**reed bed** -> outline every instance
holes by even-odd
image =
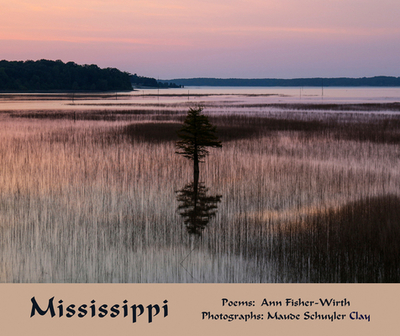
[[[400,197],[388,194],[384,196],[368,197],[347,204],[337,209],[331,209],[308,216],[301,220],[297,219],[286,226],[279,226],[274,251],[281,263],[286,265],[292,273],[306,275],[310,282],[398,282],[400,273],[399,264],[399,246],[397,240],[400,235],[400,208]]]
[[[7,282],[226,282],[396,282],[400,281],[398,249],[399,231],[400,150],[398,144],[399,122],[397,116],[347,114],[338,116],[332,113],[276,114],[270,111],[234,115],[211,113],[211,120],[218,127],[223,149],[214,149],[200,168],[200,179],[208,189],[209,195],[222,195],[217,212],[200,236],[189,235],[178,212],[176,192],[192,181],[193,175],[191,162],[175,154],[176,131],[184,115],[180,111],[163,114],[156,111],[147,111],[135,114],[114,112],[114,119],[91,118],[89,114],[102,116],[111,111],[91,111],[85,117],[72,119],[73,113],[85,116],[84,111],[55,111],[42,118],[31,117],[41,112],[27,112],[28,117],[4,115],[0,123],[0,282]]]

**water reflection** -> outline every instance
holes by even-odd
[[[219,201],[221,202],[222,195],[211,196],[207,194],[209,189],[205,185],[203,182],[199,182],[197,177],[195,177],[192,183],[187,184],[181,189],[176,192],[177,196],[176,197],[179,204],[177,208],[178,212],[183,217],[185,225],[189,234],[200,235],[212,218],[216,215]]]

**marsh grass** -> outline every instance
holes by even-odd
[[[367,198],[348,203],[337,209],[331,209],[308,216],[302,220],[292,221],[286,226],[279,227],[274,252],[280,263],[286,265],[297,279],[307,277],[312,282],[398,282],[400,275],[400,252],[398,243],[400,236],[400,197],[392,195],[387,195]]]
[[[31,101],[40,100],[38,101],[49,100],[89,100],[87,99],[93,100],[116,99],[116,97],[122,98],[130,97],[129,93],[118,93],[117,97],[115,92],[113,93],[98,93],[72,92],[56,92],[51,93],[42,93],[38,92],[26,93],[0,93],[0,101],[2,100],[6,101],[10,100]]]
[[[305,103],[301,104],[280,104],[268,105],[271,106],[277,107],[281,109],[298,110],[314,110],[347,111],[368,111],[372,112],[383,111],[400,111],[400,103],[396,102],[392,103],[360,103],[354,104],[347,103],[343,104],[323,103],[317,103],[309,104]]]
[[[372,115],[319,113],[275,114],[255,112],[235,115],[212,113],[210,118],[220,131],[223,149],[211,149],[210,157],[200,167],[200,178],[211,195],[222,195],[216,214],[197,238],[189,234],[179,213],[176,192],[192,181],[193,174],[190,162],[175,154],[175,133],[184,117],[180,110],[164,114],[158,110],[124,111],[78,111],[26,112],[33,115],[47,113],[46,117],[26,117],[23,112],[2,115],[0,126],[0,281],[5,282],[355,282],[399,281],[398,248],[398,204],[400,185],[398,133],[398,117],[394,115]],[[113,114],[113,119],[99,117]],[[74,113],[82,118],[71,119]],[[324,237],[324,232],[330,232],[329,238]]]
[[[400,143],[400,116],[381,116],[378,118],[368,117],[363,120],[350,120],[341,120],[331,115],[327,118],[321,120],[319,115],[315,116],[309,120],[254,116],[250,115],[214,115],[209,118],[213,124],[217,126],[217,133],[219,138],[223,141],[230,141],[248,138],[258,138],[268,136],[273,136],[280,132],[289,132],[305,138],[326,137],[342,140],[381,143],[396,144]],[[128,126],[121,131],[132,138],[137,137],[147,141],[177,141],[176,133],[183,118],[182,114],[170,115],[167,113],[162,115],[164,119],[160,118],[158,120],[171,121],[167,123],[135,123]],[[158,118],[148,118],[152,121]]]

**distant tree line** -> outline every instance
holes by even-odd
[[[130,79],[133,86],[140,87],[144,86],[145,87],[158,87],[157,79],[149,77],[139,76],[136,74],[130,76]]]
[[[3,91],[121,91],[132,90],[132,86],[130,80],[130,74],[114,68],[108,68],[102,69],[95,65],[79,65],[73,62],[64,63],[60,60],[54,61],[48,60],[30,61],[10,61],[2,60],[0,63],[0,90]]]
[[[158,86],[161,88],[182,88],[185,86],[183,85],[177,85],[176,83],[172,82],[164,82],[158,81]]]
[[[154,78],[149,77],[139,76],[136,74],[130,76],[132,85],[135,87],[141,87],[162,88],[179,88],[183,86],[179,85],[178,85],[172,82],[164,81],[158,81]]]
[[[179,79],[163,80],[160,82],[172,82],[177,85],[192,86],[263,86],[270,87],[274,86],[283,87],[297,87],[301,86],[310,87],[332,86],[341,87],[364,86],[379,87],[393,87],[400,86],[400,77],[377,76],[375,77],[351,78],[344,77],[336,78],[307,78],[285,79],[262,78],[258,79],[249,79],[231,78],[227,79],[215,78],[187,78]]]

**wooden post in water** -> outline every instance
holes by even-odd
[[[321,95],[322,99],[323,101],[324,90],[323,81],[323,77],[322,80],[322,97]]]
[[[159,99],[159,76],[158,78],[157,84],[158,90],[158,101]]]

